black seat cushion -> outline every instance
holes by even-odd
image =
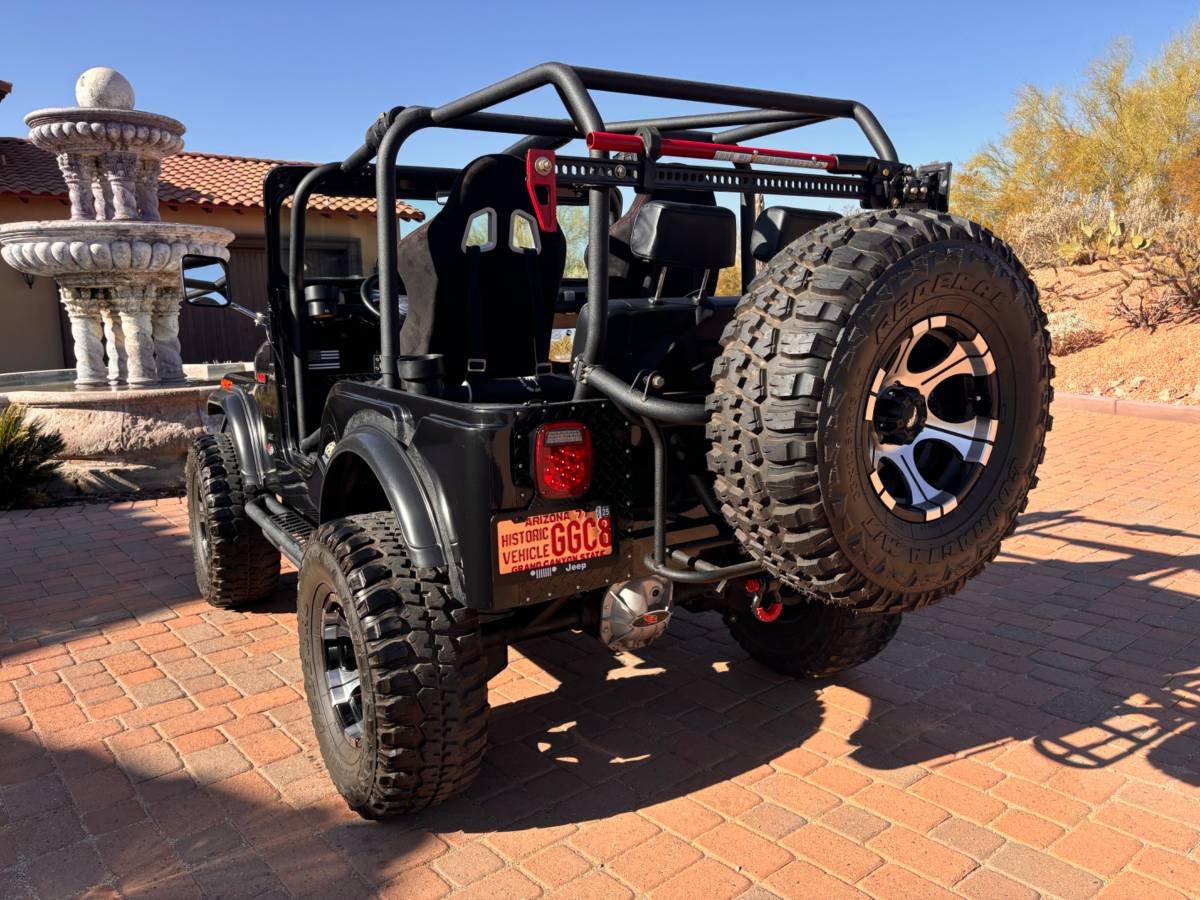
[[[765,262],[770,260],[782,249],[809,231],[825,223],[840,218],[837,213],[780,206],[773,206],[764,210],[756,220],[751,239],[751,254],[755,259]]]
[[[611,226],[609,246],[609,297],[650,297],[657,287],[657,267],[654,263],[637,257],[632,251],[630,243],[637,214],[646,203],[652,200],[662,200],[709,206],[717,206],[714,192],[676,190],[672,191],[659,191],[652,195],[638,194],[627,212]],[[668,270],[663,289],[664,296],[686,296],[699,288],[703,279],[703,270],[677,268]]]
[[[464,246],[467,227],[474,214],[490,208],[495,214],[495,248],[478,253],[476,280],[482,319],[482,356],[486,361],[486,376],[496,378],[530,375],[536,371],[536,347],[548,346],[558,291],[565,264],[566,245],[562,231],[538,232],[541,248],[536,258],[538,309],[531,295],[531,277],[526,253],[510,246],[514,210],[533,216],[533,228],[537,228],[532,203],[526,188],[523,160],[507,155],[487,155],[472,162],[460,172],[443,207],[432,219],[399,241],[398,270],[408,292],[409,313],[400,334],[401,354],[442,353],[447,384],[460,384],[465,377],[474,334],[469,300],[472,263]]]
[[[665,267],[706,270],[719,269],[733,264],[736,260],[737,224],[733,211],[726,207],[658,200],[651,200],[642,205],[636,214],[630,239],[630,251],[639,258]]]

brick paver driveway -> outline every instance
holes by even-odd
[[[217,612],[195,599],[183,504],[177,500],[0,514],[0,895],[284,895],[433,897],[454,890],[489,898],[557,893],[567,897],[902,896],[1175,896],[1200,894],[1200,457],[1195,426],[1063,412],[1058,417],[1040,489],[1004,555],[960,597],[908,618],[885,654],[853,674],[820,685],[786,682],[744,657],[714,616],[678,618],[665,639],[643,654],[613,658],[588,637],[571,636],[528,643],[492,685],[492,741],[484,775],[466,797],[428,814],[387,825],[359,822],[346,812],[323,774],[301,692],[290,577],[270,609],[249,613]]]

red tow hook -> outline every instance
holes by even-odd
[[[765,623],[774,622],[781,614],[784,607],[776,595],[764,602],[763,582],[756,578],[747,578],[744,583],[743,588],[751,597],[751,611],[758,620]]]

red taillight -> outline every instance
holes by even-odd
[[[233,386],[233,382],[231,379],[223,377],[220,381],[220,387],[225,390],[231,390]]]
[[[560,422],[541,426],[536,433],[534,467],[538,493],[545,499],[564,499],[583,496],[590,484],[592,465],[592,450],[589,431],[585,425],[577,422]]]

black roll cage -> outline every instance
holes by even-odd
[[[376,202],[379,211],[394,209],[397,198],[397,156],[405,141],[419,130],[435,127],[526,135],[505,151],[518,155],[532,149],[555,149],[595,131],[628,134],[651,128],[664,136],[731,144],[838,118],[854,120],[874,150],[877,157],[839,157],[851,162],[847,176],[773,173],[756,175],[747,164],[737,164],[734,174],[722,168],[650,164],[645,169],[665,170],[673,176],[672,188],[740,192],[745,213],[756,192],[859,199],[865,206],[886,205],[888,191],[863,183],[899,174],[896,151],[885,130],[867,106],[856,101],[637,74],[547,62],[438,107],[398,107],[381,116],[368,130],[365,142],[342,162],[316,166],[297,184],[293,193],[289,258],[289,324],[295,380],[299,389],[304,363],[302,352],[304,215],[308,200],[317,186],[335,174],[360,171],[375,157]],[[702,413],[695,405],[659,399],[652,406],[613,376],[591,378],[604,345],[607,316],[607,247],[609,187],[622,184],[650,189],[654,186],[627,164],[610,164],[607,151],[591,150],[592,165],[574,176],[576,185],[587,190],[589,202],[588,303],[589,326],[585,346],[578,351],[575,364],[576,396],[581,399],[593,388],[631,411],[672,422],[697,422]],[[381,385],[398,388],[396,362],[398,342],[396,246],[398,238],[396,216],[378,214]],[[740,106],[746,109],[604,123],[590,91]],[[489,108],[548,85],[556,90],[570,118],[560,119],[483,112]],[[754,263],[743,246],[742,267],[743,282],[753,275]],[[748,237],[751,216],[742,215],[743,244]],[[308,435],[304,427],[299,428],[300,440]]]
[[[600,393],[646,424],[656,448],[656,530],[652,569],[680,581],[714,581],[757,569],[754,563],[720,568],[694,561],[688,573],[666,566],[678,554],[665,546],[662,501],[663,457],[659,424],[694,425],[705,421],[704,404],[677,401],[635,388],[602,367],[608,317],[608,253],[611,188],[625,186],[644,194],[660,188],[740,193],[743,290],[755,274],[755,263],[749,252],[755,193],[857,200],[865,208],[917,206],[945,209],[950,165],[934,164],[916,170],[899,162],[892,142],[874,114],[861,102],[573,66],[549,61],[441,106],[397,107],[379,117],[368,130],[363,144],[344,160],[317,166],[281,166],[270,173],[265,186],[271,258],[279,260],[279,228],[283,204],[291,196],[291,231],[283,329],[291,356],[290,377],[296,413],[294,442],[302,452],[312,449],[320,429],[310,431],[305,406],[304,289],[303,262],[306,207],[313,192],[367,196],[364,185],[373,179],[377,213],[380,333],[379,371],[381,387],[398,389],[398,217],[383,212],[395,209],[401,184],[408,199],[432,199],[454,181],[456,169],[397,166],[397,157],[406,140],[420,130],[434,127],[522,135],[505,152],[516,155],[556,149],[597,132],[641,137],[645,152],[618,154],[592,148],[587,157],[554,157],[554,173],[557,190],[574,190],[578,202],[586,195],[589,211],[586,343],[576,349],[573,370],[576,400]],[[833,119],[853,119],[875,152],[873,157],[838,154],[831,172],[759,170],[739,159],[732,168],[660,163],[656,149],[660,138],[731,145]],[[739,109],[605,123],[592,97],[593,91],[735,106]],[[554,88],[568,113],[565,119],[487,112],[489,108],[546,86]],[[272,264],[272,284],[279,274]]]
[[[797,115],[816,122],[832,118],[853,118],[882,160],[895,160],[895,148],[874,115],[862,103],[579,67],[552,62],[539,65],[439,107],[410,107],[386,116],[387,128],[375,143],[380,127],[373,127],[363,145],[342,163],[342,170],[351,170],[376,156],[381,322],[380,370],[384,388],[398,387],[395,361],[398,338],[396,307],[399,279],[395,267],[397,224],[394,215],[382,215],[383,210],[393,210],[397,199],[394,168],[399,150],[407,138],[420,129],[435,126],[514,132],[565,141],[607,130],[589,91],[594,90],[679,100],[760,106],[749,122],[722,134],[723,142],[747,138],[747,127],[760,126],[750,133],[760,136],[797,127]],[[588,328],[585,346],[576,354],[576,398],[588,395],[587,377],[604,348],[608,301],[608,184],[589,187],[588,301]],[[571,120],[567,122],[520,116],[481,115],[483,110],[545,86],[554,86]],[[699,421],[690,405],[681,404],[674,415]],[[785,113],[785,123],[761,121],[763,113]],[[636,404],[636,394],[626,385],[622,405]],[[634,127],[661,128],[662,120],[645,120]],[[691,117],[691,127],[703,127],[706,123],[703,115]],[[592,159],[607,160],[607,151],[590,151]],[[718,124],[733,124],[727,117]]]

